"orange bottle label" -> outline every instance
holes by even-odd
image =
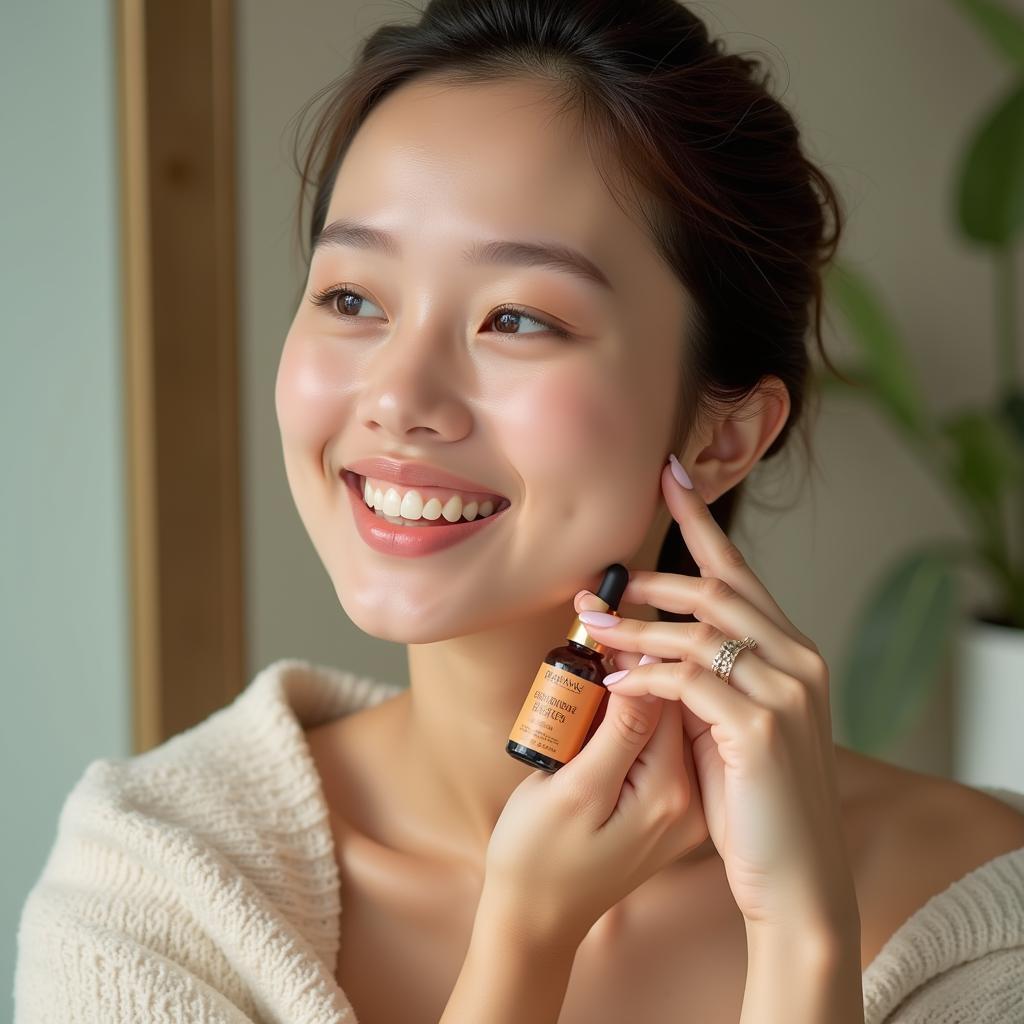
[[[606,690],[602,685],[546,663],[542,662],[508,739],[565,764],[580,751]]]

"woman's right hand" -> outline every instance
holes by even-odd
[[[582,750],[554,774],[535,769],[511,794],[493,830],[486,855],[484,893],[490,907],[503,907],[519,929],[542,943],[577,945],[603,914],[659,870],[705,842],[709,835],[695,773],[691,745],[683,726],[681,702],[626,696],[609,691],[604,717]],[[576,610],[603,608],[593,595],[576,596]],[[620,669],[639,662],[638,656],[619,653],[615,660]]]

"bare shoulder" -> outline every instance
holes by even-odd
[[[923,781],[916,782],[899,798],[906,821],[904,840],[910,852],[926,853],[948,875],[951,882],[996,857],[1024,846],[1024,816],[1014,808],[982,791],[951,780],[922,776]]]
[[[997,856],[1024,846],[1024,815],[1015,808],[987,793],[956,781],[907,769],[859,754],[854,754],[867,781],[862,787],[863,826],[870,830],[873,846],[882,859],[900,858],[906,868],[920,866],[919,857],[951,882]]]
[[[877,952],[886,939],[928,900],[994,858],[1024,847],[1024,814],[985,792],[955,781],[910,770],[845,750],[846,763],[855,764],[860,784],[854,830],[862,857],[858,874],[858,897],[861,907],[866,946]]]

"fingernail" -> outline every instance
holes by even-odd
[[[676,457],[673,452],[669,456],[670,469],[674,477],[685,489],[693,489],[693,484],[689,476]]]
[[[660,662],[661,659],[657,657],[644,654],[638,662],[638,666],[658,662]]]
[[[578,617],[580,621],[586,624],[601,627],[611,627],[621,622],[621,617],[603,612],[587,610],[579,612]]]
[[[626,669],[612,673],[604,677],[603,684],[610,685],[620,681],[627,675],[630,670]]]

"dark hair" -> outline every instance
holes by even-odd
[[[527,77],[551,83],[565,110],[577,112],[598,169],[622,209],[619,193],[602,160],[610,156],[631,190],[631,210],[643,218],[652,241],[692,298],[693,310],[685,331],[675,432],[666,442],[677,452],[700,415],[746,399],[767,375],[778,377],[789,391],[790,417],[762,458],[776,456],[798,422],[805,449],[813,462],[804,413],[808,393],[818,398],[805,339],[813,311],[814,334],[824,361],[836,374],[822,343],[823,274],[838,245],[843,219],[840,199],[826,175],[804,155],[793,116],[770,94],[770,71],[753,58],[725,53],[721,41],[710,39],[704,22],[675,0],[430,0],[414,24],[386,24],[366,37],[351,67],[311,98],[299,112],[300,123],[311,106],[326,97],[296,168],[301,177],[299,216],[300,244],[306,187],[314,188],[305,262],[324,223],[338,168],[356,132],[376,103],[401,84],[425,76],[468,84]],[[661,546],[657,570],[700,575],[673,522]],[[715,519],[728,532],[742,491],[743,480],[710,504]],[[692,622],[693,616],[659,611],[659,618]]]

